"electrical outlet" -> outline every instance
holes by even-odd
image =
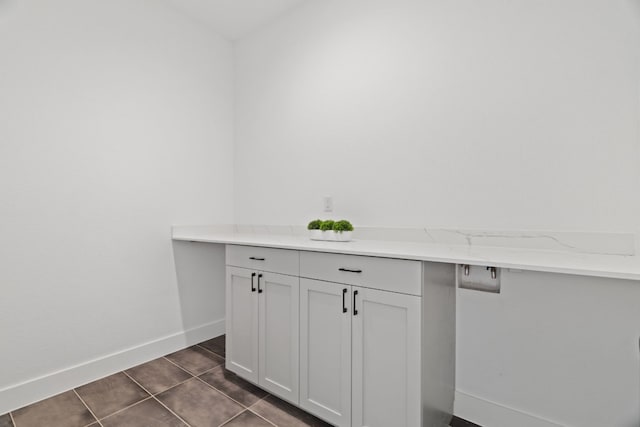
[[[333,200],[331,196],[325,196],[323,199],[323,208],[324,212],[333,212]]]

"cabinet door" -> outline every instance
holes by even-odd
[[[299,277],[268,273],[259,273],[259,287],[258,291],[259,309],[259,379],[258,384],[268,391],[289,401],[297,404],[299,400]]]
[[[349,426],[351,422],[351,286],[301,278],[300,288],[300,406],[309,412],[337,426]]]
[[[256,285],[257,274],[251,270],[233,267],[227,267],[226,290],[226,360],[225,365],[227,369],[254,383],[258,383],[258,295]]]
[[[420,297],[357,287],[353,287],[354,301],[352,321],[353,347],[352,370],[353,388],[352,393],[353,427],[385,427],[419,427],[421,418],[420,411]]]

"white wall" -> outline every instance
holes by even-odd
[[[170,224],[232,223],[233,219],[232,197],[233,127],[233,46],[210,31],[149,0],[0,0],[0,266],[0,413],[87,379],[128,365],[185,342],[183,331],[213,325],[222,316],[201,302],[216,298],[214,287],[194,295],[188,284],[203,279],[182,274],[187,283],[177,281],[176,265],[185,264],[183,256],[174,260],[170,234]],[[156,341],[156,345],[124,357],[67,377],[65,369]],[[219,256],[219,248],[199,248],[203,264],[207,255]],[[185,244],[174,249],[179,253],[199,252]]]
[[[634,232],[640,228],[640,205],[636,196],[640,181],[640,3],[635,0],[587,0],[537,1],[466,0],[450,1],[327,0],[309,2],[272,25],[236,43],[237,65],[235,203],[238,224],[303,224],[321,214],[321,196],[334,196],[336,217],[347,217],[360,226],[421,226],[496,229],[536,229]],[[501,295],[458,292],[458,344],[456,414],[490,427],[604,426],[629,427],[640,424],[640,363],[638,351],[638,283],[537,273],[505,273]]]
[[[501,294],[494,294],[458,289],[457,349],[455,414],[485,427],[554,427],[558,426],[585,427],[637,427],[640,423],[640,353],[638,348],[640,333],[640,282],[535,272],[503,271]]]
[[[499,0],[400,0],[310,1],[273,25],[237,43],[236,218],[239,223],[302,224],[321,214],[321,196],[332,195],[335,200],[335,217],[346,216],[358,225],[628,231],[638,230],[640,209],[636,195],[639,182],[640,5],[634,0],[503,1]]]

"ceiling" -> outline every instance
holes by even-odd
[[[187,15],[208,25],[223,36],[231,40],[237,39],[259,27],[306,0],[164,0],[174,8]]]

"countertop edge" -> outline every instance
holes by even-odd
[[[182,233],[172,230],[172,240],[207,243],[230,244],[323,252],[434,262],[477,265],[488,265],[501,268],[585,276],[632,280],[640,280],[640,265],[633,265],[638,261],[636,256],[605,256],[566,254],[548,251],[532,251],[516,249],[510,250],[502,248],[470,248],[439,245],[424,245],[417,243],[367,241],[341,242],[317,242],[300,240],[290,237],[276,236],[232,236],[210,232],[200,233]],[[383,246],[404,245],[412,246],[411,250],[386,250]],[[549,262],[537,261],[527,261],[531,256],[537,257],[548,257]],[[628,265],[618,267],[605,265],[606,261]],[[366,248],[354,247],[353,243],[370,246]],[[507,257],[516,257],[518,260],[508,260]],[[462,252],[476,252],[476,254],[466,254]],[[440,255],[432,252],[446,252]]]

